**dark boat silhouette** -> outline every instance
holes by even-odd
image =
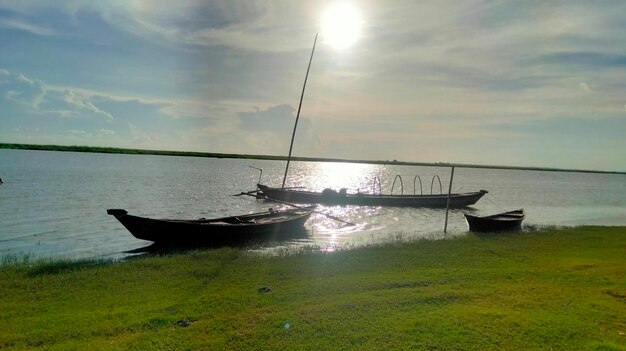
[[[185,220],[175,219],[155,219],[129,215],[125,209],[107,209],[107,214],[112,215],[135,237],[139,239],[168,244],[235,244],[256,238],[278,236],[293,231],[301,230],[304,225],[317,206],[304,207],[278,211],[271,209],[265,212],[210,219]]]
[[[265,197],[286,202],[306,204],[347,205],[378,206],[415,207],[446,208],[448,201],[448,194],[414,195],[395,195],[352,193],[331,191],[315,192],[301,190],[274,188],[261,184],[257,184],[260,197]],[[485,190],[481,190],[476,192],[458,193],[450,194],[450,207],[455,208],[466,207],[474,204],[484,195],[489,192]]]
[[[525,219],[525,214],[523,209],[516,210],[482,217],[466,214],[464,214],[469,226],[470,230],[476,232],[495,232],[515,230],[520,229],[522,221]]]

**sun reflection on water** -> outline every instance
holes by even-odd
[[[376,178],[385,176],[386,170],[382,167],[378,165],[343,163],[330,163],[308,163],[303,171],[306,175],[307,187],[318,191],[327,188],[331,188],[338,190],[345,187],[349,192],[371,192]]]

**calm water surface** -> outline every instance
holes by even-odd
[[[168,218],[205,218],[262,211],[281,206],[247,197],[234,197],[230,195],[254,189],[260,173],[248,166],[263,168],[263,183],[280,186],[285,162],[163,156],[74,153],[44,151],[0,150],[0,177],[5,181],[0,187],[0,256],[22,257],[109,258],[125,257],[127,251],[144,247],[151,243],[135,239],[111,216],[106,215],[107,208],[126,208],[130,213],[142,216]],[[471,208],[451,211],[447,236],[467,235],[467,225],[461,213],[469,211],[479,214],[485,214],[523,207],[527,211],[526,227],[550,225],[564,226],[581,225],[626,225],[626,175],[475,169],[455,169],[453,191],[473,191],[485,188],[490,192]],[[307,224],[307,236],[283,242],[266,243],[249,249],[272,254],[279,254],[312,248],[330,251],[398,240],[411,240],[419,238],[443,238],[445,210],[346,206],[320,206],[321,211],[354,222],[356,226],[347,227],[316,213]],[[287,186],[302,186],[317,190],[329,187],[372,192],[375,178],[380,178],[383,193],[390,193],[395,175],[402,175],[402,184],[397,179],[393,193],[420,193],[420,178],[423,193],[430,193],[432,179],[436,174],[441,178],[443,192],[447,192],[450,173],[450,168],[303,162],[296,162],[291,165]],[[439,194],[439,182],[435,179],[432,191]]]

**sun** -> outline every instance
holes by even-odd
[[[346,48],[355,43],[361,34],[362,20],[359,12],[356,7],[348,3],[335,3],[324,12],[321,23],[321,30],[322,38],[330,45],[335,48],[340,49]]]

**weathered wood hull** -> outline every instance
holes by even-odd
[[[517,230],[521,228],[522,221],[526,218],[523,209],[519,210],[506,212],[489,216],[481,217],[466,214],[464,215],[471,231],[478,232],[497,232]]]
[[[430,195],[386,195],[326,193],[274,188],[259,184],[258,183],[259,195],[272,199],[291,203],[310,204],[343,205],[378,206],[403,207],[417,207],[446,208],[448,200],[448,194]],[[474,204],[483,196],[488,192],[485,190],[481,190],[477,192],[459,193],[450,195],[450,207],[455,208],[466,207]]]
[[[130,215],[125,210],[117,209],[111,209],[106,212],[114,216],[133,236],[139,239],[168,244],[234,244],[244,242],[256,238],[279,237],[292,231],[302,230],[306,222],[315,209],[315,205],[301,208],[244,215],[212,219],[186,220],[154,219]]]

